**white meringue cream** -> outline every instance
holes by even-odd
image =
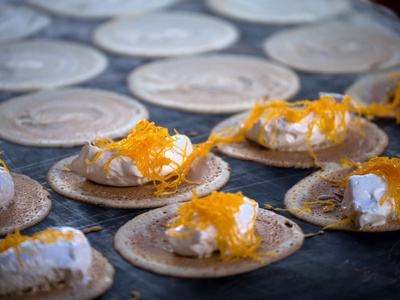
[[[93,161],[98,152],[102,150],[102,149],[92,145],[88,142],[87,142],[78,156],[67,167],[73,171],[97,183],[112,186],[117,186],[122,187],[140,185],[150,182],[151,180],[143,176],[135,165],[135,161],[131,158],[123,155],[113,159],[109,167],[109,172],[107,176],[104,166],[111,158],[115,156],[117,150],[107,150],[92,164],[87,164],[86,159]],[[186,155],[189,155],[193,150],[193,148],[189,138],[184,135],[175,135],[178,139],[173,142],[174,146],[171,150],[165,152],[165,156],[181,166],[183,160],[183,151],[180,150],[186,148]],[[159,174],[161,176],[165,176],[171,173],[176,167],[173,163],[168,166],[164,166]]]
[[[192,229],[182,225],[175,228],[171,228],[166,231],[167,239],[175,253],[185,256],[194,256],[200,258],[209,258],[214,251],[218,250],[217,235],[217,231],[214,225],[211,224],[203,230],[199,230],[196,228],[193,233],[183,237],[179,237],[174,234],[187,234],[192,231]],[[236,222],[237,229],[240,234],[245,235],[254,225],[255,215],[259,206],[255,201],[251,201],[247,198],[243,196],[244,203],[239,208],[239,212],[234,215]],[[248,226],[250,222],[252,226]]]
[[[393,196],[388,198],[382,206],[378,203],[385,197],[389,190],[389,184],[385,177],[379,176],[375,174],[368,174],[364,175],[354,175],[349,178],[346,190],[343,199],[342,206],[345,216],[349,217],[355,213],[356,213],[354,220],[356,227],[361,228],[367,225],[376,226],[385,224],[387,221],[396,217],[397,213],[395,209]]]
[[[0,167],[0,211],[7,208],[11,201],[14,197],[15,192],[14,187],[14,183],[11,175],[2,167]]]
[[[47,289],[53,284],[61,282],[71,286],[79,283],[81,285],[86,283],[88,279],[85,277],[91,263],[91,255],[92,251],[89,243],[85,236],[81,231],[68,227],[52,228],[64,232],[74,232],[74,237],[70,239],[59,238],[55,243],[47,243],[37,240],[33,241],[27,240],[18,245],[19,253],[19,261],[17,255],[15,248],[10,248],[0,254],[0,296],[11,294],[17,294],[27,290],[40,288]]]

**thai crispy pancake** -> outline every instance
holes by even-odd
[[[22,6],[6,4],[1,4],[0,7],[1,14],[0,15],[0,43],[4,43],[23,38],[36,33],[40,31],[49,25],[51,21],[48,16],[31,8],[26,6]]]
[[[176,58],[153,62],[134,69],[127,78],[128,89],[137,97],[151,104],[169,108],[198,113],[219,114],[234,113],[253,108],[255,102],[263,98],[287,100],[294,96],[300,88],[300,82],[298,76],[291,69],[258,57],[246,55],[220,54]]]
[[[167,11],[120,19],[113,20],[104,24],[97,28],[93,35],[94,42],[101,48],[112,53],[123,55],[138,57],[162,57],[188,55],[210,51],[220,50],[228,47],[237,41],[239,37],[239,32],[234,25],[218,18],[192,12],[175,12]]]
[[[94,137],[100,135],[106,138],[116,138],[126,135],[134,127],[139,120],[148,118],[148,111],[143,105],[131,98],[119,94],[98,89],[84,88],[66,88],[57,90],[43,91],[14,98],[0,104],[0,138],[12,142],[28,146],[45,147],[70,147],[83,144]]]
[[[284,25],[285,24],[308,23],[323,19],[329,18],[350,8],[350,2],[346,0],[335,1],[323,0],[304,0],[300,1],[294,0],[253,0],[249,1],[245,0],[209,0],[205,2],[209,9],[221,15],[241,21],[245,21],[253,23]]]
[[[298,70],[309,72],[328,74],[338,74],[361,73],[388,69],[400,65],[400,53],[398,50],[400,46],[400,39],[381,34],[377,32],[369,31],[368,28],[358,28],[350,24],[345,24],[338,21],[334,21],[314,26],[309,26],[281,31],[267,38],[263,45],[264,51],[272,58]]]
[[[384,152],[388,145],[389,139],[386,133],[374,124],[364,119],[361,119],[361,129],[367,138],[365,140],[361,135],[358,126],[354,122],[350,122],[347,131],[346,136],[342,144],[333,144],[324,148],[318,149],[317,147],[313,148],[319,163],[334,162],[338,162],[342,157],[351,161],[366,161],[372,157],[380,154]],[[271,150],[256,143],[246,139],[241,142],[232,144],[220,144],[215,147],[219,152],[227,156],[244,160],[249,160],[272,166],[283,167],[310,168],[314,166],[314,162],[308,150],[306,151],[285,151]],[[247,118],[250,113],[246,112],[231,117],[217,124],[212,130],[213,133],[222,132],[238,124]]]
[[[173,252],[166,239],[165,228],[162,224],[166,224],[176,216],[176,212],[181,204],[174,204],[144,213],[133,219],[121,227],[114,236],[114,246],[116,250],[122,257],[135,266],[157,274],[177,277],[194,278],[207,278],[227,276],[246,272],[257,269],[282,259],[292,254],[300,248],[303,242],[304,236],[299,226],[291,221],[270,211],[259,209],[255,223],[255,235],[259,236],[264,240],[257,252],[268,254],[278,254],[274,256],[261,257],[262,263],[249,258],[243,259],[234,259],[227,261],[221,260],[218,252],[214,253],[211,257],[202,259],[177,255]]]
[[[1,67],[0,70],[0,91],[19,92],[31,91],[41,89],[51,89],[63,86],[81,83],[95,77],[104,71],[107,66],[107,58],[99,51],[91,47],[79,43],[59,40],[41,39],[35,39],[9,43],[4,44],[0,46]]]
[[[220,158],[210,152],[206,157],[199,157],[193,163],[186,177],[188,180],[203,184],[200,185],[184,183],[178,186],[178,191],[174,194],[163,196],[154,196],[156,190],[152,182],[142,186],[124,187],[115,187],[97,184],[74,172],[63,170],[76,156],[66,158],[56,163],[50,170],[47,176],[47,180],[50,187],[58,193],[68,198],[76,200],[109,207],[120,208],[143,208],[164,206],[168,204],[188,201],[192,199],[192,194],[191,190],[195,189],[201,198],[220,188],[228,182],[230,175],[230,168],[228,164]]]
[[[50,194],[36,181],[22,174],[10,173],[14,182],[15,195],[8,207],[2,211],[0,211],[0,235],[4,235],[8,233],[13,232],[17,229],[22,230],[32,226],[43,220],[50,212],[52,205],[50,198]]]
[[[342,197],[343,191],[339,191],[338,187],[332,187],[332,183],[319,177],[318,173],[331,179],[336,180],[341,180],[356,169],[353,167],[342,167],[337,164],[327,164],[327,171],[318,171],[303,179],[293,186],[286,194],[284,200],[285,207],[289,209],[300,209],[304,207],[303,202],[316,201],[319,196],[324,195],[323,198],[337,204],[333,210],[325,213],[321,210],[328,205],[317,204],[307,205],[313,211],[310,213],[303,211],[299,212],[293,211],[288,211],[295,217],[315,225],[323,227],[336,223],[345,218],[341,208]],[[359,231],[370,232],[382,232],[400,230],[400,221],[396,219],[379,226],[365,226],[361,229],[356,228],[353,222],[346,224],[341,224],[328,228],[334,230]],[[327,199],[329,195],[333,198]]]
[[[383,104],[386,99],[388,94],[396,89],[396,85],[393,78],[389,77],[390,72],[386,72],[388,73],[383,73],[371,75],[363,78],[359,80],[354,83],[347,89],[345,93],[363,105],[368,106],[373,103],[379,103]],[[394,118],[394,112],[392,113],[378,115],[379,117]]]
[[[89,268],[87,276],[89,276],[90,280],[87,285],[77,286],[67,286],[66,284],[60,283],[53,287],[47,291],[39,290],[26,292],[19,295],[13,295],[2,298],[2,300],[22,300],[26,299],[37,300],[83,300],[96,298],[100,296],[112,286],[115,272],[113,265],[99,252],[92,247],[92,263]]]
[[[164,8],[178,2],[177,0],[153,0],[149,1],[135,0],[122,0],[100,1],[74,0],[59,0],[55,1],[51,0],[28,0],[29,4],[39,7],[39,8],[60,16],[84,19],[101,19],[125,15],[136,15],[136,16],[148,13],[152,11]]]

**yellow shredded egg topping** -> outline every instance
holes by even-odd
[[[0,164],[2,164],[6,172],[10,173],[10,172],[5,163],[0,159]],[[0,154],[1,154],[5,151],[1,151]]]
[[[49,244],[56,243],[60,239],[70,240],[76,235],[72,232],[68,232],[64,233],[59,230],[46,229],[44,230],[31,236],[32,237],[21,235],[19,230],[17,230],[13,233],[8,234],[4,239],[0,240],[0,253],[4,252],[11,248],[15,248],[16,257],[22,267],[22,263],[20,259],[20,252],[31,254],[35,254],[19,248],[18,246],[22,243],[26,241],[40,241]]]
[[[245,132],[260,118],[267,119],[264,128],[271,122],[274,122],[274,135],[271,145],[266,145],[263,141],[264,130],[260,135],[259,140],[260,144],[269,147],[273,145],[275,141],[277,128],[276,122],[279,117],[285,117],[289,124],[302,122],[304,118],[312,117],[309,126],[309,132],[307,138],[311,156],[314,158],[315,165],[322,168],[318,163],[310,142],[313,129],[316,127],[325,134],[331,143],[341,143],[347,131],[346,116],[346,112],[358,112],[358,125],[362,136],[363,134],[360,127],[361,117],[361,106],[349,96],[346,96],[341,103],[335,103],[334,98],[328,95],[320,98],[319,100],[313,101],[304,100],[291,103],[283,101],[264,100],[261,104],[256,104],[249,118],[237,126],[222,133],[218,137],[213,137],[222,143],[226,143],[239,142],[245,138]],[[239,132],[230,136],[229,134],[240,128]],[[225,140],[220,138],[221,135],[226,136]],[[211,136],[210,139],[214,138]]]
[[[256,254],[255,250],[259,248],[262,241],[260,237],[256,237],[254,233],[254,223],[256,215],[255,210],[253,219],[247,224],[247,232],[243,236],[239,231],[234,215],[239,213],[239,209],[241,205],[245,204],[244,197],[240,192],[235,194],[218,192],[214,192],[209,196],[202,198],[198,198],[194,190],[193,193],[193,199],[180,207],[178,211],[179,216],[173,219],[170,223],[169,228],[175,228],[182,225],[194,230],[186,234],[171,233],[178,237],[188,236],[196,230],[204,230],[210,225],[215,226],[217,233],[217,241],[221,259],[226,260],[237,257],[244,258],[249,257],[260,261],[260,254]]]
[[[347,130],[345,115],[347,111],[355,111],[359,112],[358,126],[361,120],[359,104],[347,95],[341,103],[336,103],[331,96],[325,96],[316,101],[300,101],[292,103],[281,101],[264,100],[261,104],[256,102],[248,119],[226,131],[210,135],[207,141],[193,146],[193,150],[188,156],[185,149],[180,149],[183,153],[183,161],[180,165],[165,157],[165,153],[174,147],[173,143],[176,139],[170,136],[166,128],[156,126],[145,120],[139,121],[136,128],[132,129],[126,138],[118,142],[108,139],[97,137],[93,144],[101,149],[92,162],[85,160],[89,164],[95,162],[107,149],[116,151],[115,155],[104,166],[108,174],[109,166],[113,159],[122,155],[128,156],[135,160],[136,165],[141,174],[153,181],[156,190],[155,195],[161,196],[175,193],[178,186],[184,182],[198,184],[187,180],[186,176],[194,160],[200,156],[206,156],[217,143],[237,143],[245,139],[247,130],[252,127],[254,123],[261,118],[267,119],[266,125],[273,120],[275,121],[274,138],[276,134],[276,119],[282,116],[288,120],[289,124],[301,121],[312,114],[315,116],[309,126],[309,133],[307,139],[311,154],[315,161],[315,165],[321,167],[318,163],[310,142],[312,130],[315,126],[325,133],[330,142],[339,143],[343,140]],[[160,176],[159,173],[166,164],[172,166],[175,170],[167,176]],[[260,137],[262,141],[262,133]]]

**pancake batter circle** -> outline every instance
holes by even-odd
[[[36,33],[40,31],[46,27],[50,24],[50,19],[46,14],[40,13],[33,9],[28,7],[14,5],[4,4],[0,4],[0,43],[3,43],[23,38]]]
[[[312,22],[332,16],[347,10],[351,7],[348,0],[337,0],[333,1],[327,0],[304,0],[300,1],[296,0],[250,0],[207,0],[207,5],[210,9],[222,15],[238,20],[256,23],[273,24],[291,24]]]
[[[104,71],[107,66],[107,59],[102,53],[90,47],[73,42],[57,40],[42,40],[38,39],[11,43],[0,46],[0,91],[17,92],[23,92],[41,89],[47,89],[80,83],[92,79]]]
[[[127,80],[128,87],[132,94],[151,104],[174,109],[192,112],[216,114],[237,112],[252,108],[255,102],[265,99],[276,99],[287,100],[296,94],[300,86],[299,78],[292,70],[264,59],[256,57],[243,55],[208,55],[195,57],[179,58],[153,62],[137,68],[130,73]]]
[[[197,13],[185,12],[160,12],[132,18],[124,18],[111,21],[102,25],[94,32],[93,39],[96,44],[107,51],[118,54],[123,55],[139,57],[163,57],[185,55],[223,49],[236,42],[239,36],[239,33],[235,26],[225,21],[218,18]]]
[[[8,141],[27,146],[48,147],[70,147],[83,144],[99,135],[105,138],[115,138],[127,135],[140,119],[148,119],[148,113],[146,108],[132,98],[115,93],[102,90],[86,88],[66,88],[66,89],[43,91],[14,98],[0,104],[0,138]]]
[[[396,66],[400,64],[400,38],[396,39],[376,32],[372,32],[358,28],[357,27],[340,23],[330,23],[317,26],[310,26],[282,31],[279,32],[266,39],[263,45],[264,51],[272,58],[298,70],[315,73],[334,74],[361,73],[387,69]]]
[[[150,0],[152,1],[144,0],[55,0],[28,0],[29,3],[57,15],[68,17],[87,19],[101,19],[124,15],[140,15],[175,4],[179,0]]]
[[[346,90],[345,94],[347,94],[355,100],[361,103],[362,105],[367,106],[371,105],[373,103],[384,103],[389,93],[395,90],[396,86],[395,82],[393,78],[388,76],[393,72],[385,72],[387,73],[382,73],[370,75],[366,77],[362,78],[354,83]],[[394,118],[394,112],[386,114],[378,115],[379,117]]]

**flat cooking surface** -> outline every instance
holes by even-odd
[[[133,267],[122,259],[113,249],[112,240],[117,229],[135,216],[147,210],[128,210],[104,208],[67,199],[53,192],[46,183],[46,175],[51,166],[62,158],[79,153],[80,147],[60,149],[26,147],[0,141],[0,150],[6,151],[2,157],[11,171],[27,175],[41,183],[52,194],[53,208],[46,220],[23,232],[28,235],[51,226],[62,225],[84,228],[99,225],[103,227],[102,231],[89,234],[88,237],[93,247],[102,252],[116,268],[115,285],[99,299],[128,299],[132,290],[140,291],[143,299],[224,299],[285,298],[308,299],[334,298],[338,297],[372,299],[398,299],[400,290],[400,232],[380,233],[327,232],[323,235],[306,239],[302,248],[295,254],[282,261],[249,273],[220,279],[187,280],[159,276]],[[231,192],[242,191],[244,195],[254,199],[262,206],[266,203],[281,208],[285,192],[301,179],[316,170],[303,170],[276,168],[239,160],[224,158],[232,167],[232,178],[222,191]],[[186,113],[160,108],[145,104],[150,112],[150,120],[171,130],[175,128],[181,133],[197,132],[198,136],[192,139],[196,143],[204,141],[212,127],[229,115],[210,116]],[[149,61],[107,54],[110,63],[106,72],[90,82],[81,86],[97,87],[129,95],[125,83],[125,78],[132,69]],[[90,38],[92,32],[102,21],[75,20],[53,16],[53,22],[47,29],[34,37],[71,40],[93,45]],[[317,98],[318,91],[343,92],[358,76],[334,76],[299,73],[302,87],[295,100]],[[265,57],[260,46],[264,38],[273,32],[290,26],[264,26],[231,21],[241,30],[241,38],[239,42],[223,52],[248,54]],[[378,120],[378,125],[387,132],[390,138],[390,145],[384,155],[400,157],[400,129],[393,120]],[[201,1],[187,1],[176,5],[170,9],[197,11],[211,14]],[[320,228],[295,219],[287,213],[282,213],[299,224],[305,233],[318,232]],[[0,102],[10,99],[17,94],[0,93]]]

